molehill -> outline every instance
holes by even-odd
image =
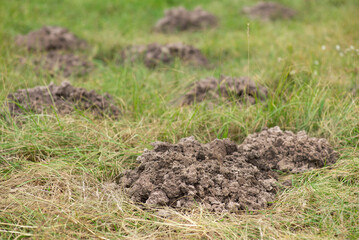
[[[247,14],[250,18],[255,19],[260,19],[266,21],[270,21],[280,19],[289,19],[293,18],[296,14],[296,11],[290,8],[284,6],[275,2],[260,2],[258,3],[252,7],[244,7],[242,10],[243,13]]]
[[[157,206],[169,206],[177,208],[189,208],[198,204],[209,210],[217,212],[261,209],[266,207],[275,200],[279,184],[276,179],[276,173],[271,170],[280,169],[284,171],[297,172],[321,167],[334,163],[339,156],[324,139],[310,138],[303,132],[296,134],[287,131],[283,132],[278,126],[256,134],[251,135],[239,146],[227,139],[218,139],[206,144],[201,144],[192,137],[182,139],[176,144],[161,142],[152,143],[153,150],[145,150],[143,154],[137,158],[139,166],[133,170],[126,170],[119,179],[119,183],[124,187],[125,191],[134,202]],[[286,162],[286,168],[281,168],[280,162]],[[264,163],[267,155],[269,164],[262,167]],[[271,156],[273,148],[276,153],[275,157]],[[262,142],[264,138],[268,138],[266,142]]]

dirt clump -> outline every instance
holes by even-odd
[[[82,40],[78,38],[72,33],[68,29],[56,26],[45,26],[40,29],[31,32],[26,35],[21,35],[16,38],[15,43],[19,46],[25,47],[29,50],[43,51],[64,50],[75,50],[85,48],[87,45],[86,41]]]
[[[34,57],[30,60],[26,59],[27,58],[22,58],[20,62],[24,65],[29,64],[34,66],[37,73],[40,73],[44,71],[48,72],[51,76],[55,76],[60,75],[64,77],[85,75],[91,71],[95,67],[92,63],[83,57],[78,56],[73,54],[68,54],[57,52],[50,52],[45,55],[42,55]]]
[[[148,45],[142,45],[130,46],[123,50],[121,54],[122,59],[126,62],[130,62],[141,61],[149,68],[153,68],[160,64],[170,64],[177,58],[186,63],[197,66],[207,66],[208,62],[205,56],[199,50],[194,47],[189,45],[185,45],[181,43],[174,43],[162,45],[157,43],[153,43]]]
[[[165,16],[156,23],[154,30],[158,32],[166,32],[164,33],[179,31],[196,30],[200,30],[210,28],[216,26],[218,23],[218,19],[212,14],[204,10],[200,7],[195,8],[193,11],[187,11],[184,7],[180,6],[181,7],[177,7],[170,9],[165,10]]]
[[[133,201],[154,205],[163,205],[188,208],[196,204],[202,204],[205,208],[216,212],[260,209],[266,207],[269,202],[273,201],[277,190],[275,180],[267,174],[262,172],[255,166],[246,162],[244,157],[238,153],[236,144],[227,139],[221,140],[217,139],[207,144],[201,144],[192,137],[181,139],[176,145],[164,142],[153,142],[154,149],[146,151],[136,159],[141,163],[136,169],[126,171],[119,180]]]
[[[289,19],[293,18],[296,14],[296,11],[290,8],[284,6],[275,2],[259,2],[259,3],[252,7],[244,7],[242,10],[243,13],[247,14],[250,18],[255,19],[260,19],[266,21],[268,21],[280,19]]]
[[[247,77],[236,77],[222,76],[218,79],[213,77],[209,77],[196,82],[192,86],[188,93],[185,94],[181,99],[181,105],[187,105],[191,104],[195,102],[200,102],[206,100],[218,100],[222,98],[228,99],[232,97],[240,102],[246,101],[252,104],[256,103],[257,99],[261,100],[265,100],[268,94],[268,90],[264,87],[260,85],[258,85],[249,78]]]
[[[267,171],[272,170],[278,170],[286,172],[299,173],[305,171],[323,167],[326,165],[330,165],[336,162],[339,156],[339,155],[329,144],[326,139],[320,138],[320,139],[308,136],[305,131],[301,131],[296,134],[290,131],[283,131],[278,127],[274,127],[251,135],[249,135],[239,147],[240,154],[244,156],[248,162],[256,166],[261,170]]]
[[[121,111],[113,104],[113,99],[109,94],[101,95],[97,94],[94,90],[88,91],[83,88],[74,88],[69,82],[65,81],[59,87],[52,83],[47,86],[40,86],[28,89],[21,89],[7,96],[9,110],[12,115],[16,115],[29,112],[38,113],[49,111],[54,108],[60,114],[69,114],[76,110],[90,110],[95,116],[102,116],[106,114],[117,117]]]

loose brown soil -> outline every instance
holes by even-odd
[[[272,170],[278,170],[288,172],[297,173],[323,167],[335,163],[339,156],[328,143],[326,139],[320,138],[320,139],[308,136],[305,131],[301,131],[296,134],[290,131],[282,131],[279,127],[275,127],[248,136],[245,140],[239,147],[239,152],[246,158],[248,162],[256,166],[261,170],[267,171]]]
[[[86,59],[82,57],[72,54],[68,54],[56,52],[50,52],[45,55],[38,56],[33,58],[31,62],[26,59],[22,59],[22,63],[27,64],[30,62],[30,64],[34,65],[36,72],[41,73],[46,72],[52,76],[62,75],[64,77],[75,76],[79,76],[84,75],[88,73],[94,68],[93,64]]]
[[[303,132],[296,134],[281,131],[279,127],[275,127],[250,136],[239,146],[227,139],[221,140],[217,139],[207,144],[201,144],[192,137],[181,139],[176,145],[164,142],[157,142],[153,143],[154,150],[145,150],[143,154],[137,158],[140,165],[133,170],[126,170],[119,181],[131,199],[135,202],[161,206],[165,205],[180,208],[188,208],[199,204],[209,210],[217,212],[260,209],[265,207],[273,201],[280,185],[270,170],[281,169],[296,172],[322,167],[326,164],[332,164],[337,160],[338,156],[324,139],[310,138]]]
[[[181,43],[176,43],[161,45],[157,43],[153,43],[146,46],[142,45],[135,46],[131,46],[127,48],[121,53],[122,59],[126,62],[143,61],[146,66],[150,68],[153,68],[160,64],[170,64],[177,58],[178,58],[185,63],[197,66],[205,66],[208,64],[207,60],[201,52],[197,49],[189,45],[185,45]]]
[[[189,11],[182,7],[178,7],[170,9],[165,11],[165,16],[156,23],[155,28],[154,26],[155,31],[168,33],[169,32],[181,31],[192,30],[199,30],[208,28],[216,26],[218,23],[218,19],[212,14],[204,10],[200,7],[195,8],[193,11]]]
[[[227,99],[231,98],[235,99],[239,102],[248,102],[252,104],[256,103],[256,99],[261,100],[265,100],[268,94],[267,90],[264,86],[256,85],[251,79],[247,77],[239,77],[235,78],[226,76],[222,76],[218,79],[211,77],[195,82],[189,92],[182,97],[181,101],[181,105],[187,105],[191,104],[195,102],[200,102],[206,100],[212,100]]]
[[[40,86],[28,89],[21,89],[14,93],[8,95],[8,106],[11,114],[14,115],[22,114],[30,112],[37,113],[41,113],[50,111],[54,108],[60,114],[69,114],[76,110],[90,110],[95,116],[102,116],[106,114],[117,117],[121,111],[113,104],[113,99],[109,94],[101,95],[97,94],[94,90],[88,91],[83,88],[75,88],[70,83],[65,81],[59,86],[57,86],[52,83],[47,86]]]
[[[296,14],[296,11],[290,8],[284,6],[280,4],[273,2],[259,2],[259,3],[252,7],[243,7],[242,12],[246,14],[251,18],[256,19],[260,19],[266,21],[268,21],[280,19],[289,19],[293,18]]]
[[[134,170],[126,171],[120,181],[133,201],[154,205],[164,205],[187,208],[199,204],[210,210],[221,212],[226,210],[231,211],[236,211],[244,209],[258,209],[266,207],[269,202],[273,201],[276,193],[275,180],[267,175],[262,173],[254,166],[246,162],[244,158],[237,151],[237,145],[227,140],[216,140],[206,144],[201,144],[192,137],[181,139],[178,144],[171,144],[163,142],[153,142],[154,150],[146,150],[138,159],[141,165]]]
[[[54,26],[45,26],[40,29],[31,32],[26,35],[21,35],[17,37],[15,42],[19,46],[24,47],[30,50],[44,51],[61,50],[73,50],[85,48],[87,45],[86,41],[80,39],[70,32],[65,28]]]

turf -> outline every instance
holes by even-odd
[[[19,34],[25,34],[44,25],[55,25],[66,27],[91,44],[92,48],[86,52],[95,62],[96,70],[88,76],[69,79],[73,85],[112,94],[123,113],[117,121],[110,118],[99,119],[86,112],[76,112],[68,117],[52,114],[26,115],[15,121],[5,113],[0,119],[0,239],[28,238],[39,239],[59,238],[70,239],[142,239],[335,239],[359,239],[359,96],[352,94],[352,88],[359,84],[359,20],[357,16],[359,5],[358,0],[323,0],[319,1],[289,0],[278,1],[298,10],[299,14],[294,20],[265,23],[250,20],[238,12],[245,5],[252,5],[254,1],[225,0],[221,1],[159,0],[102,0],[56,0],[12,1],[0,0],[0,102],[5,103],[7,94],[23,88],[60,82],[64,79],[35,74],[31,67],[22,67],[18,64],[21,57],[29,54],[15,46],[13,39]],[[173,142],[192,135],[203,143],[218,138],[228,138],[240,143],[247,134],[278,125],[283,129],[295,131],[306,130],[311,136],[327,138],[341,155],[336,165],[292,176],[294,187],[278,194],[277,199],[268,209],[238,214],[213,214],[199,207],[188,213],[167,209],[172,214],[170,218],[161,217],[156,209],[142,209],[133,204],[113,183],[122,171],[136,166],[136,158],[151,142],[159,140]],[[257,82],[268,87],[270,92],[268,101],[251,106],[241,107],[235,104],[221,104],[209,109],[206,102],[182,108],[171,103],[185,92],[188,85],[199,78],[222,75],[238,76],[248,75]],[[119,63],[120,50],[127,45],[156,42],[180,42],[195,45],[208,57],[213,67],[209,69],[196,68],[177,62],[170,66],[162,66],[154,70],[148,69],[140,63],[133,65],[123,65]],[[191,8],[199,5],[218,16],[221,22],[217,28],[201,32],[181,33],[167,35],[151,32],[153,25],[163,14],[164,9],[179,5]]]

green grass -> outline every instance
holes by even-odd
[[[17,123],[7,116],[0,118],[0,239],[12,239],[26,237],[38,239],[60,238],[71,239],[118,239],[165,238],[184,239],[359,239],[359,115],[358,96],[351,95],[351,89],[359,82],[358,55],[356,51],[347,51],[342,57],[340,53],[352,45],[359,50],[358,16],[359,4],[358,0],[333,0],[309,1],[305,0],[279,1],[298,10],[299,14],[295,20],[266,23],[250,20],[238,12],[245,5],[252,5],[254,1],[225,0],[221,1],[159,0],[102,0],[62,0],[10,1],[0,0],[0,100],[2,106],[8,94],[22,88],[48,84],[52,81],[58,84],[64,79],[36,75],[31,67],[21,68],[18,63],[20,57],[28,54],[14,45],[14,37],[45,25],[56,25],[66,27],[89,42],[92,48],[86,52],[95,62],[96,70],[88,76],[69,79],[73,85],[112,94],[123,113],[118,120],[93,118],[90,114],[78,112],[68,116],[44,115],[26,115]],[[114,183],[117,176],[125,169],[137,166],[135,159],[151,142],[159,140],[173,142],[192,135],[202,142],[227,137],[239,143],[250,133],[277,125],[284,129],[295,131],[306,130],[311,136],[327,138],[341,155],[339,161],[333,166],[293,176],[294,187],[278,194],[277,200],[269,209],[239,214],[214,214],[199,208],[186,213],[169,209],[172,214],[171,218],[166,219],[159,216],[155,209],[143,210],[132,204]],[[268,87],[270,94],[266,102],[250,106],[240,106],[224,104],[208,109],[206,103],[185,107],[177,107],[169,103],[185,92],[189,84],[204,77],[226,75],[241,76],[249,74],[255,81]],[[127,45],[156,42],[183,42],[200,48],[214,67],[209,70],[178,64],[151,70],[140,64],[125,66],[118,63],[120,50]],[[182,33],[166,35],[150,32],[153,25],[163,14],[164,9],[178,5],[190,8],[200,5],[220,18],[220,27],[202,32]],[[247,26],[250,22],[249,53],[249,67]]]

